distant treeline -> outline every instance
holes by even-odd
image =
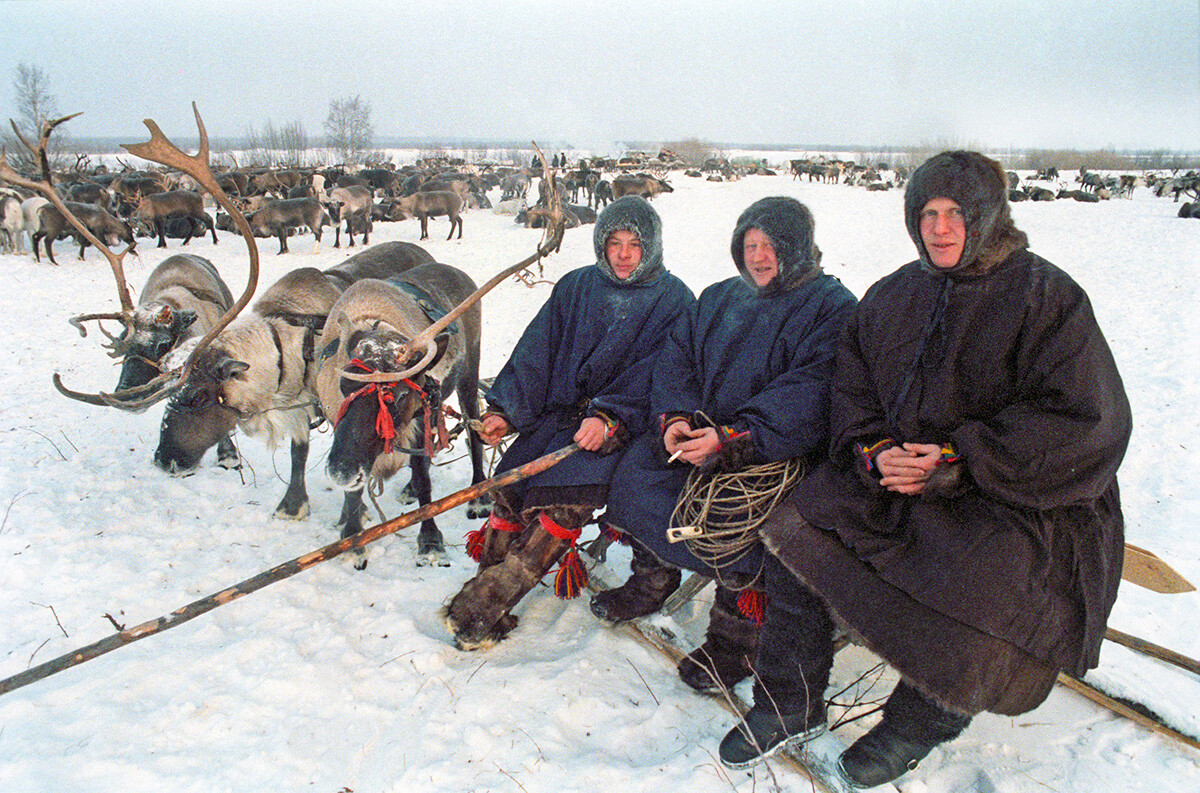
[[[716,143],[694,139],[680,141],[626,141],[627,149],[656,152],[663,148],[675,148],[684,160],[702,161],[706,156],[719,155],[730,150],[846,155],[861,162],[914,167],[939,151],[957,148],[982,150],[1008,168],[1016,170],[1035,170],[1055,167],[1061,171],[1078,169],[1123,171],[1200,169],[1200,151],[1185,152],[1165,150],[1117,150],[1110,148],[1091,150],[1057,149],[989,149],[958,141],[941,141],[905,147],[795,144]],[[414,149],[424,151],[451,150],[480,153],[473,160],[510,154],[515,158],[524,156],[532,149],[527,141],[376,136],[375,149]],[[144,140],[146,135],[125,137],[72,137],[71,144],[76,151],[103,154],[123,154],[120,144]],[[230,151],[249,152],[271,142],[237,137],[212,137],[210,147],[214,153]],[[580,151],[569,144],[546,143],[543,148],[548,152],[564,149]],[[182,138],[179,143],[182,147],[196,149],[198,140]],[[322,146],[306,147],[319,159]],[[607,154],[611,152],[590,152],[594,154]],[[279,146],[277,151],[292,147]]]

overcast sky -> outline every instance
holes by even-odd
[[[330,98],[357,95],[370,102],[376,135],[512,140],[610,151],[626,140],[662,141],[689,138],[718,142],[889,147],[930,144],[999,148],[1200,150],[1200,0],[1104,0],[1065,3],[1010,0],[819,0],[813,1],[511,0],[507,2],[345,0],[334,2],[122,0],[0,0],[0,110],[14,117],[12,79],[19,62],[43,68],[62,114],[85,111],[67,126],[72,135],[146,139],[141,119],[153,117],[170,137],[194,135],[190,104],[195,99],[212,136],[238,136],[270,119],[277,127],[300,120],[314,144],[321,141]]]

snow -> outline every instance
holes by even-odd
[[[518,630],[492,650],[468,654],[454,649],[440,616],[443,605],[474,571],[460,540],[474,525],[459,507],[439,519],[450,546],[450,567],[417,567],[411,530],[374,543],[365,572],[340,557],[164,632],[0,697],[0,789],[7,791],[385,791],[760,790],[774,784],[769,773],[727,771],[716,761],[716,746],[734,720],[717,702],[690,692],[663,657],[593,619],[585,598],[564,603],[541,587],[520,603]],[[334,540],[341,500],[322,472],[329,434],[315,435],[308,476],[313,516],[299,523],[272,519],[289,467],[288,452],[239,435],[242,471],[220,469],[211,451],[195,476],[172,479],[151,465],[161,407],[136,415],[66,400],[52,389],[52,372],[80,391],[111,390],[117,374],[93,333],[83,339],[64,321],[72,315],[117,307],[111,272],[93,249],[78,263],[74,245],[57,243],[58,267],[23,256],[0,255],[0,307],[8,351],[0,363],[0,678],[111,635],[110,617],[125,626],[140,624]],[[1015,204],[1012,212],[1036,251],[1067,270],[1087,289],[1121,368],[1134,410],[1135,432],[1120,474],[1129,541],[1153,551],[1193,582],[1200,582],[1200,499],[1192,483],[1200,401],[1200,372],[1192,360],[1191,322],[1200,303],[1200,223],[1174,217],[1178,206],[1139,187],[1132,200]],[[960,738],[936,751],[898,785],[905,792],[1200,790],[1200,752],[1135,725],[1059,686],[1041,708],[1016,718],[981,715]],[[733,272],[727,245],[736,217],[753,199],[772,194],[793,194],[813,209],[825,267],[856,293],[914,256],[902,222],[902,194],[760,176],[718,184],[674,174],[674,193],[659,197],[668,267],[696,290]],[[1200,735],[1200,679],[1108,642],[1099,668],[1088,677],[1144,703],[1191,735]],[[445,241],[446,220],[432,219],[428,251],[482,281],[531,252],[541,235],[485,210],[467,212],[463,240]],[[1159,595],[1125,583],[1109,624],[1192,657],[1200,657],[1200,594]],[[508,281],[485,299],[484,375],[493,375],[550,288]],[[336,265],[349,252],[324,245],[316,255],[302,236],[290,255],[275,256],[276,243],[264,240],[260,291],[292,267]],[[212,259],[237,295],[246,281],[247,256],[240,238],[221,232],[218,246],[194,239],[185,250]],[[591,226],[568,231],[561,252],[545,261],[545,282],[593,261]],[[711,590],[673,617],[656,617],[694,647],[703,633]],[[435,498],[470,483],[461,445],[434,475]],[[179,241],[160,251],[148,239],[126,268],[135,291]],[[863,650],[839,654],[834,676],[844,684],[875,663]],[[417,239],[418,225],[413,222],[376,224],[372,242]],[[379,500],[388,518],[399,514],[402,473]],[[809,790],[809,784],[776,761],[775,778],[784,790]],[[612,550],[608,566],[616,581],[625,577],[627,551]]]

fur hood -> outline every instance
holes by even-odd
[[[983,275],[1014,252],[1028,247],[1027,236],[1015,227],[1011,217],[1007,196],[1007,178],[999,163],[976,152],[952,151],[939,154],[929,159],[913,173],[905,192],[905,219],[908,232],[917,247],[922,264],[931,271],[969,277]],[[961,259],[954,268],[940,269],[930,262],[920,233],[920,214],[928,201],[936,197],[950,198],[963,208],[967,236]]]
[[[637,196],[625,196],[610,203],[597,217],[593,236],[598,268],[611,280],[619,284],[642,284],[652,282],[664,272],[662,241],[662,224],[659,215],[645,199]],[[642,245],[642,259],[637,267],[624,282],[617,277],[607,260],[605,248],[609,235],[618,230],[626,230],[636,234]]]
[[[793,198],[779,196],[760,199],[749,206],[738,219],[731,241],[731,254],[741,276],[751,289],[765,296],[789,291],[821,275],[821,252],[813,241],[814,223],[812,213],[805,205]],[[770,238],[775,249],[779,272],[771,281],[761,288],[757,286],[745,267],[743,245],[745,234],[752,228],[757,228]]]

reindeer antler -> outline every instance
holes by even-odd
[[[502,281],[535,263],[539,263],[543,257],[557,250],[563,237],[565,226],[565,216],[562,211],[560,197],[557,191],[552,190],[550,196],[550,222],[546,228],[544,240],[534,253],[494,276],[451,311],[424,330],[406,344],[398,346],[396,361],[406,361],[414,350],[423,350],[421,361],[416,365],[399,372],[377,372],[367,374],[343,371],[341,376],[359,382],[397,382],[418,373],[437,350],[433,342],[436,336]],[[537,143],[532,142],[543,164],[543,179],[550,180],[550,173],[546,159]]]
[[[150,140],[142,143],[122,144],[122,148],[134,155],[181,171],[196,179],[232,217],[247,244],[249,255],[249,273],[246,287],[241,296],[198,343],[177,378],[161,377],[152,381],[157,389],[144,398],[130,399],[145,392],[145,387],[112,394],[99,393],[92,398],[64,387],[56,374],[54,379],[56,387],[64,395],[94,404],[106,404],[137,411],[165,398],[182,386],[189,376],[197,354],[213,340],[240,312],[250,301],[256,289],[259,270],[259,255],[256,241],[242,213],[222,189],[212,174],[209,164],[209,142],[207,132],[195,102],[192,106],[199,134],[200,146],[196,155],[187,155],[172,143],[153,120],[147,118],[143,122],[150,131]],[[40,150],[47,189],[35,188],[47,194],[64,213],[110,261],[121,293],[122,314],[120,318],[130,327],[133,308],[120,262],[128,250],[116,256],[91,235],[61,204],[49,183],[49,171],[45,155],[45,143],[53,126],[43,132]],[[107,318],[103,315],[82,315],[72,321],[83,333],[81,323],[84,319]],[[54,122],[55,126],[75,116],[69,116]],[[0,167],[6,167],[1,157]],[[0,169],[0,175],[9,177]]]
[[[0,178],[44,195],[83,236],[92,245],[102,252],[110,263],[117,283],[118,296],[123,312],[132,313],[133,305],[123,269],[123,259],[134,247],[133,243],[119,254],[115,254],[67,209],[63,200],[53,186],[53,180],[46,151],[50,135],[60,125],[78,116],[81,111],[58,119],[44,121],[38,142],[36,146],[26,140],[14,122],[9,121],[20,142],[41,162],[42,180],[29,180],[15,173],[8,164],[5,153],[0,149]]]

